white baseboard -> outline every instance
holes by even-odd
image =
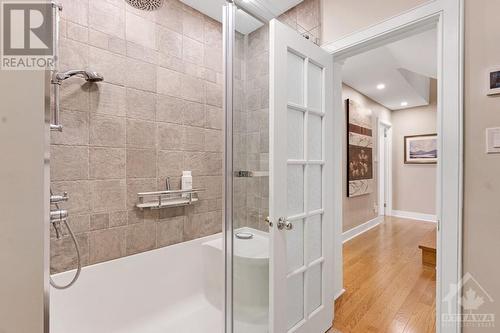
[[[375,218],[358,226],[351,229],[347,231],[342,234],[342,242],[344,243],[350,240],[371,229],[375,227],[381,223],[383,216],[379,216]]]
[[[437,217],[436,215],[426,214],[414,212],[402,211],[396,210],[392,210],[391,216],[416,220],[436,223],[437,221]]]
[[[342,289],[338,292],[337,292],[334,298],[334,300],[336,300],[344,294],[346,290],[344,289]]]

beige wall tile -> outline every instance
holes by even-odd
[[[95,115],[93,113],[90,117],[90,131],[89,135],[90,139],[90,144],[96,146],[125,147],[126,141],[126,122],[125,118],[119,117]]]
[[[113,148],[91,147],[89,151],[90,170],[89,179],[122,179],[126,177],[126,148]]]
[[[68,21],[67,20],[66,27],[66,37],[80,42],[83,43],[87,43],[88,41],[88,27]]]
[[[129,87],[153,92],[156,91],[156,67],[152,64],[133,59],[128,58],[126,64],[126,85]]]
[[[69,216],[67,221],[70,226],[72,231],[75,235],[87,232],[90,230],[90,217],[88,214],[82,215],[73,215]],[[63,237],[69,235],[69,231],[64,223],[60,225],[62,234],[59,235]],[[57,232],[56,234],[55,229],[52,225],[50,228],[50,238],[52,239],[57,237]]]
[[[156,114],[156,121],[164,122],[168,122],[180,124],[182,123],[184,106],[185,102],[184,100],[177,98],[164,95],[157,95]]]
[[[125,85],[125,77],[127,68],[126,65],[126,58],[120,55],[116,54],[103,50],[94,47],[90,47],[89,52],[89,63],[92,70],[101,73],[104,77],[105,83],[111,83],[119,85]]]
[[[51,253],[50,268],[51,274],[53,274],[76,268],[77,264],[77,258],[75,246],[70,236],[67,236],[61,239],[51,239],[50,244],[50,255]],[[81,261],[83,265],[88,265],[89,261],[89,257],[88,234],[81,234],[76,236],[77,242],[78,243],[81,257]]]
[[[216,47],[212,47],[208,44],[205,48],[204,59],[204,64],[207,68],[212,70],[216,72],[222,73],[222,48]]]
[[[222,189],[223,185],[223,181],[222,176],[201,176],[196,179],[197,184],[196,187],[200,187],[206,189],[206,191],[199,194],[200,199],[212,199],[221,198],[223,195]],[[244,193],[247,189],[246,183],[243,190]]]
[[[221,23],[205,16],[204,23],[204,43],[212,48],[218,48],[222,49],[222,27]]]
[[[127,224],[127,211],[116,211],[118,212],[113,212],[109,213],[109,227],[123,226]]]
[[[222,103],[223,93],[222,86],[221,86],[217,84],[207,82],[206,84],[205,82],[206,96],[206,103],[210,105],[218,107],[222,107]]]
[[[221,130],[206,129],[205,132],[205,145],[204,150],[207,151],[222,152],[223,150],[224,141],[223,138],[223,134]]]
[[[114,259],[124,256],[126,252],[126,227],[120,227],[103,230],[100,230],[89,233],[89,256],[90,264],[97,263]]]
[[[126,112],[126,91],[124,87],[112,84],[102,82],[98,84],[93,84],[90,88],[90,100],[91,112],[99,114],[103,114],[119,116],[125,116]]]
[[[88,145],[89,141],[89,117],[88,113],[84,112],[64,110],[60,110],[60,121],[64,128],[62,132],[55,131],[51,133],[51,143],[54,144],[77,145]]]
[[[192,63],[199,65],[203,65],[203,43],[195,40],[185,36],[183,38],[183,60]]]
[[[203,103],[205,99],[204,96],[205,83],[203,80],[187,75],[181,75],[181,97],[187,100],[196,102]],[[178,90],[178,80],[176,83]]]
[[[155,49],[151,49],[136,43],[130,42],[126,42],[126,53],[128,57],[147,62],[153,64],[158,64],[159,60],[159,52]]]
[[[126,107],[127,111],[126,114],[128,118],[132,118],[146,120],[155,121],[156,103],[156,94],[149,92],[144,91],[130,88],[127,88],[126,93]]]
[[[89,29],[89,45],[93,46],[107,50],[109,46],[109,41],[110,37],[109,35],[97,30],[91,29]]]
[[[196,126],[203,127],[206,123],[205,106],[202,104],[194,102],[185,102],[182,109],[182,114],[183,124],[192,126]]]
[[[184,226],[183,233],[183,237],[184,241],[192,240],[198,238],[208,235],[208,231],[206,221],[207,223],[207,213],[200,214],[189,214],[186,219]]]
[[[62,71],[70,69],[79,68],[84,69],[88,67],[89,61],[89,48],[86,44],[65,38],[60,38],[60,58],[59,65]]]
[[[184,166],[186,170],[192,170],[195,176],[212,175],[217,175],[222,174],[222,153],[196,152],[184,152]]]
[[[182,145],[183,150],[190,151],[203,151],[205,147],[205,129],[200,127],[184,126],[184,136],[183,140]]]
[[[170,96],[175,97],[181,97],[181,91],[179,88],[179,83],[183,75],[180,73],[175,71],[160,67],[158,67],[157,72],[157,92],[161,94]]]
[[[60,180],[79,180],[88,179],[89,171],[88,147],[60,146],[51,146],[51,179],[55,181]]]
[[[154,122],[138,120],[128,119],[127,122],[127,147],[134,148],[154,148],[156,145],[156,125]]]
[[[183,27],[182,23],[183,11],[183,6],[179,1],[175,0],[173,1],[166,1],[160,9],[159,9],[156,22],[160,25],[175,31],[182,34]]]
[[[176,71],[182,73],[186,72],[185,71],[185,63],[181,60],[183,59],[174,56],[163,54],[165,53],[159,53],[158,64],[161,67]]]
[[[213,106],[207,105],[206,108],[206,112],[207,122],[206,126],[209,128],[218,129],[222,129],[224,124],[224,120],[223,116],[224,116],[222,108],[215,107]]]
[[[147,221],[149,222],[139,223],[127,226],[126,247],[126,254],[129,255],[153,249],[156,247],[156,222],[152,221]]]
[[[156,151],[153,149],[137,149],[127,148],[127,178],[151,178],[156,177]]]
[[[185,219],[184,215],[180,217],[177,217],[165,219],[158,221],[157,228],[157,246],[159,247],[171,245],[179,243],[183,241],[183,230]]]
[[[141,192],[149,192],[156,191],[157,187],[157,182],[156,178],[128,178],[127,181],[127,209],[134,210],[138,202],[138,198],[137,194]],[[143,214],[140,215],[143,217]]]
[[[160,177],[173,176],[177,177],[182,175],[183,167],[183,153],[179,151],[158,151],[158,176]]]
[[[100,0],[90,0],[89,5],[89,26],[96,30],[125,39],[125,14],[124,10],[111,4],[111,3]]]
[[[126,40],[120,38],[115,36],[110,36],[108,44],[108,50],[112,52],[124,55],[126,54],[126,49],[127,45]]]
[[[179,33],[159,25],[157,27],[158,44],[158,48],[159,52],[169,56],[173,56],[178,58],[182,58],[182,35]]]
[[[90,184],[88,180],[81,181],[51,181],[51,188],[54,194],[61,194],[67,191],[70,200],[60,203],[59,205],[61,209],[66,209],[72,215],[82,214],[90,212]]]
[[[101,213],[97,214],[94,214],[90,215],[90,230],[94,230],[107,229],[109,226],[109,213]]]
[[[89,5],[89,1],[87,0],[73,1],[75,0],[60,0],[59,3],[63,6],[64,10],[61,13],[61,18],[86,26],[88,25],[88,20],[89,10],[88,12]]]
[[[182,144],[184,136],[184,127],[181,125],[170,123],[158,123],[158,148],[164,150],[178,150],[182,149]]]
[[[199,41],[202,42],[204,41],[204,20],[202,14],[193,10],[189,8],[186,8],[183,13],[182,19],[183,23],[183,33],[184,35]]]
[[[151,49],[156,49],[156,27],[154,22],[130,12],[131,11],[127,10],[125,15],[126,37],[127,40],[144,46]]]
[[[90,182],[91,202],[91,208],[92,212],[104,212],[125,210],[126,206],[126,184],[125,180],[96,180]]]

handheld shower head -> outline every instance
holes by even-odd
[[[63,72],[59,72],[55,74],[55,79],[58,83],[59,82],[63,81],[71,77],[76,76],[82,76],[86,81],[91,82],[99,82],[104,80],[104,77],[100,74],[96,72],[91,71],[79,70],[68,70],[70,71]]]

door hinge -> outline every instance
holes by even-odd
[[[440,220],[437,220],[437,231],[440,231]]]
[[[383,206],[385,209],[387,206],[387,204],[385,202]]]

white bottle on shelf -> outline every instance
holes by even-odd
[[[192,190],[192,172],[190,171],[183,171],[181,181],[181,189],[184,190]],[[182,197],[187,198],[189,198],[189,193],[184,193],[183,192]]]

